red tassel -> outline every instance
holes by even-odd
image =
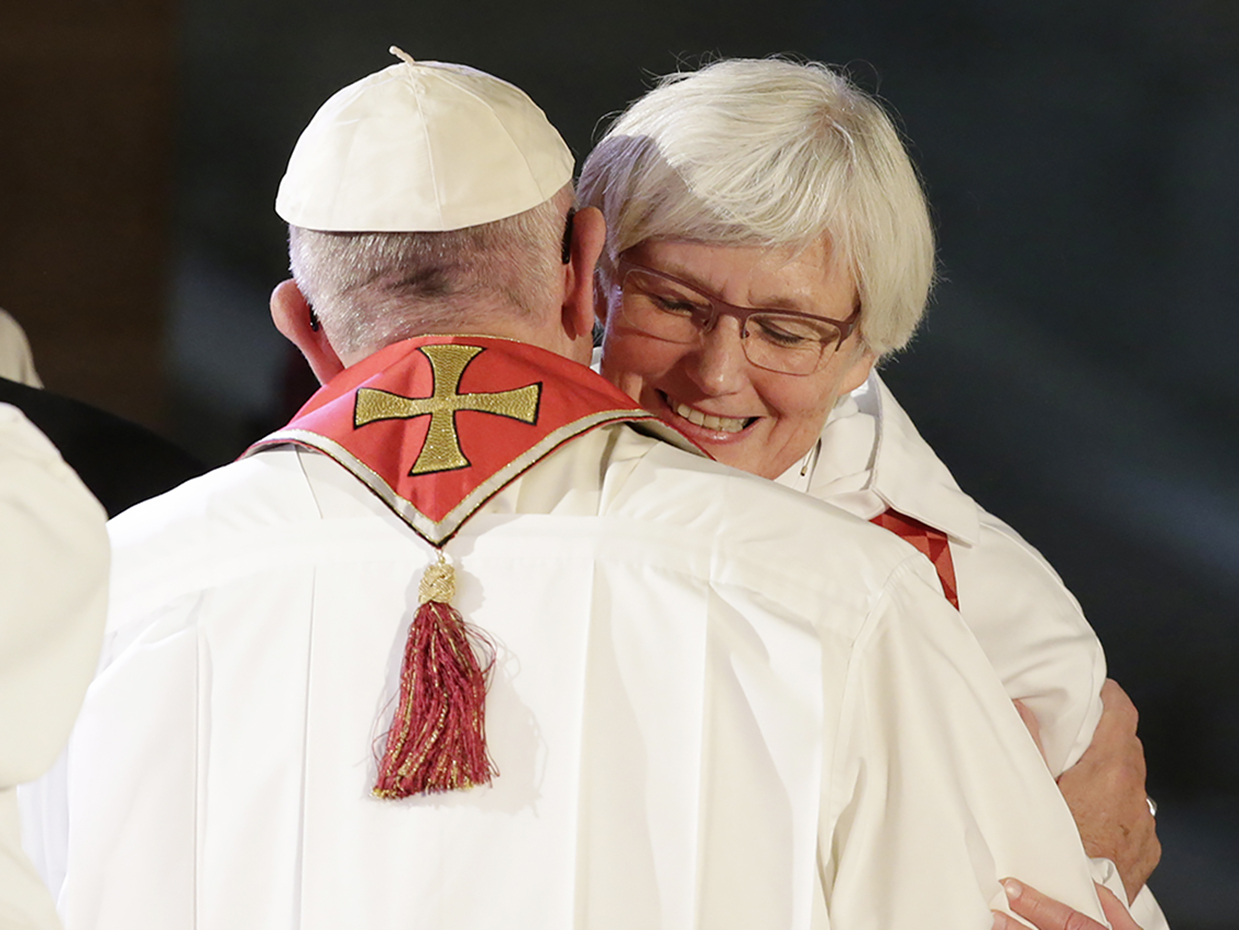
[[[484,715],[487,684],[493,664],[493,648],[484,635],[469,625],[449,603],[454,593],[454,571],[440,553],[439,562],[428,567],[422,580],[419,595],[420,604],[409,630],[402,669],[399,701],[373,791],[379,797],[396,798],[461,789],[490,783],[497,771],[489,757],[485,741]]]

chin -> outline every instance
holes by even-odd
[[[746,454],[747,450],[742,450],[727,444],[716,445],[708,443],[700,443],[716,461],[742,471],[762,477],[767,477],[761,463],[753,461],[752,456]]]

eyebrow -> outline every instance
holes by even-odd
[[[661,267],[650,264],[648,267],[678,279],[707,295],[723,303],[745,309],[772,310],[770,311],[786,310],[826,319],[813,305],[795,297],[783,296],[773,298],[767,301],[758,301],[748,304],[734,304],[724,299],[715,289],[687,270],[677,267]]]

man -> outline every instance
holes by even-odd
[[[114,520],[116,571],[106,654],[70,747],[66,776],[67,831],[45,839],[45,863],[68,928],[208,927],[984,927],[1003,898],[999,876],[1015,874],[1093,916],[1102,916],[1069,812],[979,647],[938,591],[931,566],[885,531],[723,467],[644,433],[659,424],[584,366],[590,357],[594,267],[605,233],[596,209],[571,215],[571,158],[557,133],[521,91],[470,68],[409,60],[335,94],[300,137],[276,204],[289,226],[294,278],[274,290],[272,316],[326,384],[290,424],[237,461]]]

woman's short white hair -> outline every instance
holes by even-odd
[[[368,354],[391,343],[427,332],[453,329],[481,312],[534,312],[549,300],[560,267],[565,217],[573,202],[571,186],[566,186],[550,199],[520,214],[483,225],[442,232],[325,232],[289,226],[290,270],[338,353]]]
[[[848,262],[861,302],[860,334],[869,348],[882,355],[906,345],[924,312],[935,269],[933,235],[924,193],[898,134],[881,105],[838,72],[820,63],[795,63],[780,59],[716,61],[697,71],[669,75],[617,119],[584,164],[578,190],[579,203],[600,208],[606,217],[608,240],[599,268],[604,284],[611,279],[619,254],[650,239],[686,240],[715,245],[803,245],[827,236],[833,259]]]

